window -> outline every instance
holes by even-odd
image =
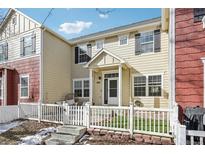
[[[75,64],[83,63],[88,62],[91,58],[92,49],[92,45],[90,44],[83,44],[85,45],[80,45],[76,47],[75,48]]]
[[[128,36],[120,36],[119,39],[119,45],[127,45],[128,43]]]
[[[156,30],[147,32],[139,33],[135,35],[135,55],[137,55],[145,53],[160,52],[161,46],[161,36],[160,29]]]
[[[0,47],[0,62],[4,61],[8,59],[8,43],[3,43],[5,44],[1,44]]]
[[[74,82],[73,86],[74,84],[73,90],[74,88],[74,96],[77,97],[89,97],[89,80],[85,79],[81,79],[83,80],[76,80],[72,81]]]
[[[27,75],[22,75],[20,78],[20,92],[21,90],[20,94],[21,98],[28,98],[29,96],[29,76]]]
[[[99,40],[101,41],[96,41],[96,49],[99,50],[103,48],[104,46],[104,40]]]
[[[21,38],[21,56],[25,56],[33,54],[35,51],[36,40],[35,36],[36,38],[35,34],[34,34]]]
[[[149,76],[148,79],[149,92],[149,96],[161,96],[161,75],[155,75],[153,76]]]
[[[141,33],[140,41],[141,47],[141,52],[144,53],[153,52],[154,50],[154,34],[152,30],[151,32],[149,32]]]
[[[0,99],[2,99],[3,95],[3,87],[2,78],[0,78]]]
[[[147,76],[138,76],[134,77],[134,96],[140,97],[141,96],[151,96],[149,97],[156,96],[161,96],[162,94],[162,75],[151,75]]]
[[[134,96],[146,96],[146,76],[138,76],[140,77],[135,77],[134,80]]]
[[[205,16],[205,8],[195,8],[194,11],[194,22],[202,21],[203,16]]]

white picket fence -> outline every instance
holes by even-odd
[[[19,113],[18,106],[1,106],[0,109],[0,123],[4,123],[9,122],[15,120],[19,118]]]
[[[167,109],[161,109],[145,108],[133,107],[133,105],[130,105],[130,107],[114,107],[94,106],[90,106],[90,127],[107,129],[123,131],[128,131],[132,134],[134,133],[132,132],[150,134],[165,136],[170,136],[171,130],[170,123],[170,119],[171,111]]]
[[[11,113],[17,113],[19,107],[19,114],[18,116],[14,114],[13,116],[17,118],[22,118],[42,121],[65,124],[78,125],[89,127],[106,129],[123,131],[127,131],[131,133],[131,134],[136,133],[140,133],[157,135],[164,136],[170,136],[171,130],[170,119],[172,112],[168,109],[147,108],[143,108],[135,107],[132,105],[126,107],[100,106],[92,106],[88,105],[84,106],[74,106],[51,104],[43,104],[39,105],[39,103],[20,103],[15,109],[16,111]],[[6,117],[10,115],[11,111],[4,111],[4,116]]]

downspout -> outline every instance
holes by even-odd
[[[175,95],[175,10],[174,8],[170,8],[170,16],[169,33],[169,75],[170,77],[169,84],[170,85],[169,88],[170,97],[169,102],[170,100],[169,104],[169,108],[172,109],[173,109],[174,105],[176,104]]]

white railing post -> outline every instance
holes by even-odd
[[[67,124],[68,122],[67,123],[68,119],[66,119],[70,117],[67,117],[67,114],[70,112],[68,111],[69,107],[65,104],[67,103],[63,102],[63,121],[62,119],[63,123],[63,124]]]
[[[38,122],[41,122],[41,114],[42,116],[41,112],[42,114],[41,106],[41,102],[38,102]]]
[[[133,134],[133,123],[134,111],[134,107],[133,103],[130,103],[130,134],[132,138]]]
[[[179,122],[178,117],[178,105],[175,103],[173,106],[173,108],[171,112],[173,114],[170,116],[170,120],[171,132],[174,133],[172,134],[176,136],[177,132],[177,127]]]
[[[85,119],[87,128],[90,128],[90,102],[87,102],[85,106],[86,106],[86,109],[85,112],[86,110],[85,115],[86,118]]]
[[[17,110],[18,114],[18,119],[21,118],[22,118],[20,112],[20,104],[18,100],[18,112]]]
[[[176,143],[178,145],[186,145],[186,126],[185,125],[181,125],[179,122],[177,125]]]

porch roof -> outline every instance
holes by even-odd
[[[88,63],[83,67],[88,68],[90,68],[93,64],[93,62],[94,64],[97,60],[99,63],[100,59],[106,61],[105,58],[106,60],[106,55],[108,58],[108,56],[112,58],[113,60],[113,61],[109,63],[109,64],[105,62],[102,64],[100,65],[103,66],[115,66],[120,64],[124,64],[129,68],[131,68],[131,66],[122,58],[116,55],[111,52],[110,52],[104,48],[102,48]]]

